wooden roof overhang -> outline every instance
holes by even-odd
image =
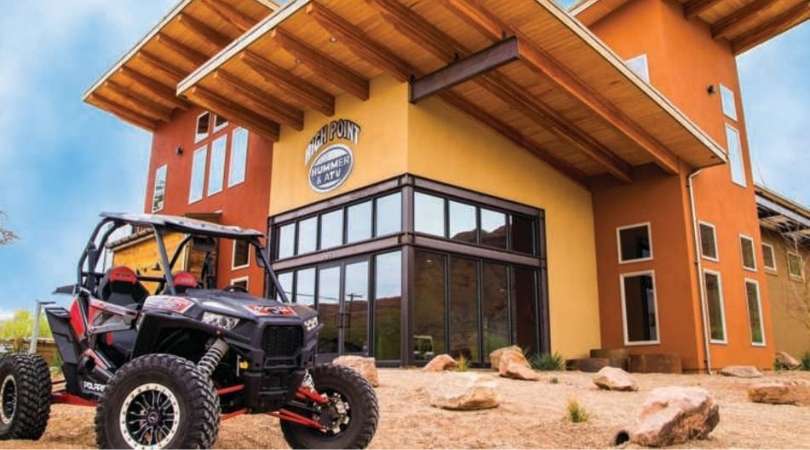
[[[641,80],[582,25],[549,0],[306,0],[295,0],[277,11],[205,64],[178,85],[178,95],[277,140],[280,126],[303,129],[303,111],[316,110],[331,117],[336,96],[347,94],[365,100],[369,95],[369,80],[386,73],[403,82],[410,81],[413,93],[433,80],[427,95],[437,95],[578,180],[606,173],[629,183],[632,167],[653,163],[669,174],[679,172],[679,160],[697,168],[725,162],[724,151],[653,87]],[[412,95],[413,102],[424,96]]]
[[[592,25],[618,8],[629,0],[581,0],[570,8],[571,15],[575,16],[579,21],[588,26]]]
[[[762,186],[756,186],[756,200],[759,219],[761,226],[780,233],[785,236],[800,242],[810,243],[810,209],[788,199]]]
[[[178,109],[185,110],[191,105],[176,96],[176,84],[227,45],[277,8],[273,0],[181,0],[143,39],[86,91],[83,98],[85,102],[111,113],[131,124],[153,131],[162,123],[170,121],[174,111]]]

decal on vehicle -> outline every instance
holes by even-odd
[[[286,306],[268,306],[257,304],[249,304],[244,307],[254,314],[258,316],[285,316],[294,317],[298,315],[295,310],[290,307]]]
[[[87,381],[83,381],[82,386],[83,390],[95,393],[103,393],[106,388],[106,385],[98,383]]]

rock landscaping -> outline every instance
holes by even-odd
[[[457,361],[447,354],[441,354],[436,356],[421,369],[425,372],[439,372],[456,369],[458,365]]]
[[[650,393],[644,403],[636,425],[620,434],[628,437],[631,442],[644,446],[659,447],[686,443],[691,440],[705,439],[712,432],[719,422],[719,408],[713,396],[705,389],[693,387],[665,387],[655,389]]]
[[[348,356],[340,356],[333,361],[333,364],[349,367],[356,371],[362,376],[374,387],[379,387],[379,380],[378,371],[376,367],[376,358],[346,355]]]
[[[742,378],[760,378],[764,376],[756,367],[750,366],[728,366],[720,370],[720,374],[726,376]]]
[[[751,401],[757,403],[763,403],[783,405],[810,406],[810,382],[802,380],[784,381],[774,381],[759,383],[750,386],[748,390],[748,396]]]
[[[797,359],[788,353],[780,351],[776,353],[775,357],[776,367],[784,369],[793,370],[797,369],[801,366],[801,362]]]
[[[474,373],[466,373],[448,372],[438,376],[434,382],[427,387],[430,404],[434,407],[451,410],[477,410],[494,408],[499,405],[500,400],[497,390],[497,383],[491,377]]]
[[[513,379],[531,381],[536,381],[541,378],[533,369],[520,348],[516,346],[502,348],[494,351],[490,355],[490,359],[493,369],[498,371],[500,376]]]
[[[594,375],[593,380],[594,384],[603,390],[622,391],[638,391],[638,386],[634,378],[628,373],[620,368],[610,367],[604,367]]]

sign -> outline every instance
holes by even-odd
[[[309,183],[312,189],[319,193],[328,192],[335,189],[344,183],[350,174],[354,164],[354,156],[349,144],[357,144],[361,130],[360,126],[351,120],[339,119],[326,124],[313,136],[308,145],[305,154],[305,165],[309,165]]]

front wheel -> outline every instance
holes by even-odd
[[[41,356],[30,354],[10,354],[0,359],[0,440],[15,439],[38,440],[45,431],[50,414],[51,392],[52,385],[49,366]]]
[[[310,371],[315,390],[329,399],[326,405],[307,403],[307,411],[290,406],[289,409],[299,414],[311,416],[313,420],[320,422],[326,431],[322,431],[283,420],[281,422],[281,428],[287,443],[294,449],[345,449],[366,448],[375,434],[379,417],[379,409],[376,395],[372,387],[360,374],[349,367],[330,365],[317,366]]]

